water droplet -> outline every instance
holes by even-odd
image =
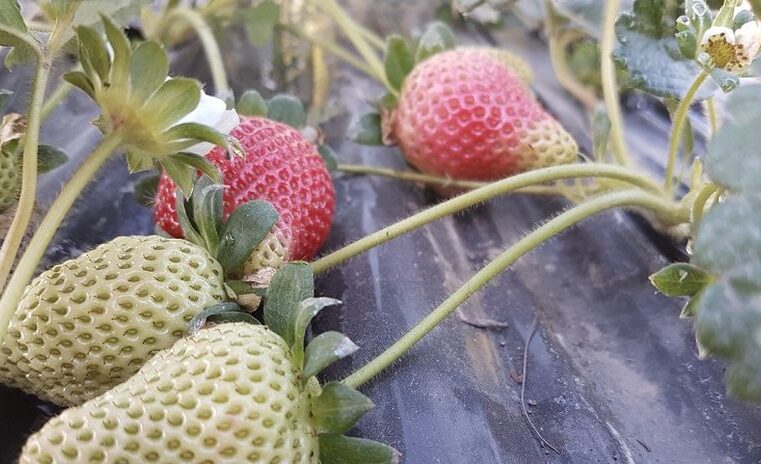
[[[698,2],[694,4],[693,3],[692,9],[695,16],[701,17],[705,15],[708,11],[707,5],[703,2]]]

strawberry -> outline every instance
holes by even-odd
[[[526,170],[572,162],[577,158],[577,144],[556,120],[544,111],[517,75],[490,54],[480,49],[465,48],[445,51],[432,56],[419,63],[405,79],[401,92],[398,105],[391,115],[391,129],[393,137],[399,144],[408,162],[423,172],[455,178],[487,181],[501,178]]]
[[[50,421],[28,440],[19,459],[19,463],[70,463],[89,462],[112,463],[176,462],[219,463],[318,463],[323,453],[326,462],[363,462],[398,463],[398,453],[384,444],[342,436],[373,404],[350,386],[330,382],[322,388],[314,376],[332,362],[354,352],[356,346],[342,334],[330,332],[317,336],[305,348],[304,335],[311,318],[322,309],[339,302],[324,298],[300,298],[312,294],[312,272],[307,264],[287,264],[275,277],[266,295],[264,315],[270,327],[234,322],[203,328],[205,315],[196,320],[202,327],[199,331],[156,355],[131,379],[81,406],[70,409]],[[212,308],[204,313],[220,316],[225,314]],[[227,316],[237,314],[234,308]]]
[[[19,156],[15,153],[8,153],[4,151],[0,151],[0,214],[16,203],[18,198],[19,192],[21,185],[21,169]]]
[[[462,46],[457,49],[464,51],[483,54],[496,60],[503,64],[506,68],[512,72],[523,82],[527,85],[530,85],[534,79],[534,75],[533,70],[527,62],[522,58],[506,50],[493,47],[483,46]]]
[[[56,266],[40,275],[29,285],[9,327],[8,335],[0,348],[0,381],[61,405],[79,404],[102,393],[133,375],[145,361],[183,336],[189,321],[205,308],[221,302],[225,297],[222,267],[207,251],[184,240],[148,236],[144,237],[120,237],[78,257]]]
[[[265,249],[276,260],[309,260],[315,255],[327,237],[334,213],[334,191],[330,175],[322,158],[313,144],[307,141],[299,132],[288,125],[261,117],[242,117],[240,125],[230,133],[238,141],[244,155],[239,156],[216,147],[206,156],[221,172],[226,188],[224,192],[224,210],[226,215],[240,204],[253,199],[261,199],[270,202],[281,215],[273,233],[275,240],[270,239]],[[182,237],[175,206],[176,186],[167,175],[163,173],[156,195],[154,219],[158,227],[175,237]],[[254,254],[246,272],[254,271],[253,264],[258,260],[272,261]]]

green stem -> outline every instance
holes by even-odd
[[[333,0],[313,0],[314,4],[334,19],[372,70],[377,79],[393,94],[398,94],[388,81],[385,74],[385,68],[382,62],[354,22],[338,4]]]
[[[36,197],[38,166],[37,156],[41,123],[42,121],[41,109],[51,66],[50,59],[42,58],[38,65],[32,90],[28,116],[26,133],[23,143],[22,168],[22,186],[17,209],[9,229],[0,249],[0,292],[4,288],[9,276],[33,213]]]
[[[700,87],[709,75],[706,71],[702,71],[694,81],[688,90],[686,95],[680,102],[674,116],[673,125],[669,145],[669,150],[665,176],[665,190],[670,196],[674,190],[674,173],[679,145],[685,124],[689,108],[693,101],[696,94]]]
[[[342,60],[370,77],[379,81],[383,79],[382,75],[377,75],[375,71],[362,61],[336,43],[329,40],[320,38],[313,36],[298,28],[287,25],[279,25],[282,29],[324,50]]]
[[[345,379],[344,383],[355,388],[361,386],[404,355],[418,342],[472,295],[522,257],[548,240],[589,217],[609,209],[621,207],[641,207],[653,210],[666,217],[680,217],[682,213],[677,205],[659,196],[637,190],[630,190],[611,193],[592,199],[573,208],[554,218],[520,240],[479,271],[420,322],[384,352]]]
[[[626,182],[658,195],[664,196],[661,187],[647,177],[620,166],[590,163],[580,163],[540,169],[506,178],[471,191],[432,207],[365,237],[312,263],[314,273],[320,273],[348,260],[357,255],[441,218],[455,213],[503,194],[533,185],[564,179],[588,177],[600,177],[619,180]]]
[[[600,44],[601,56],[601,75],[604,100],[611,126],[611,134],[615,156],[618,163],[626,166],[631,164],[624,136],[623,121],[619,98],[615,66],[613,59],[613,50],[616,39],[615,32],[615,23],[618,15],[620,0],[607,0],[605,4],[602,36]]]
[[[50,115],[71,92],[74,88],[72,85],[65,81],[62,82],[45,102],[41,111],[41,118],[44,122]]]
[[[705,101],[705,109],[709,125],[710,132],[709,135],[709,140],[715,136],[718,131],[719,127],[718,118],[715,106],[715,102],[713,96]]]
[[[167,20],[174,18],[181,19],[187,22],[195,31],[203,47],[211,72],[216,96],[224,100],[231,96],[232,92],[229,86],[221,51],[211,28],[200,14],[192,9],[182,7],[178,7],[171,10]]]
[[[692,203],[692,218],[691,222],[695,230],[700,223],[704,214],[708,201],[714,193],[720,189],[719,185],[712,183],[708,183],[699,191]]]
[[[380,51],[385,51],[386,44],[384,40],[380,37],[359,23],[353,20],[353,25],[358,32],[363,35],[369,44],[375,47]]]
[[[462,180],[458,180],[446,177],[442,177],[404,170],[399,170],[363,165],[339,164],[336,168],[337,171],[351,174],[374,175],[406,181],[417,182],[432,185],[436,185],[444,187],[458,188],[471,190],[483,187],[489,184],[488,182]],[[563,195],[560,190],[552,186],[529,186],[518,190],[517,193],[537,195]]]
[[[112,153],[120,146],[124,137],[118,133],[113,133],[104,138],[100,143],[90,154],[65,186],[57,198],[53,203],[37,229],[19,263],[0,301],[0,344],[4,338],[10,319],[14,313],[26,286],[31,279],[39,262],[65,216],[86,185]]]

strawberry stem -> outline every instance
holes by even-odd
[[[183,7],[178,7],[172,9],[164,21],[170,21],[173,19],[181,19],[191,26],[196,33],[202,45],[212,76],[216,96],[224,100],[233,95],[229,86],[221,51],[211,28],[201,14],[192,9]]]
[[[27,285],[31,279],[37,266],[65,216],[89,181],[113,152],[122,144],[123,136],[119,133],[112,133],[104,138],[96,148],[90,154],[65,186],[44,217],[18,264],[8,285],[0,300],[0,344],[4,339],[10,319],[13,315]],[[3,259],[3,265],[8,261],[13,261],[13,256],[8,260]]]
[[[661,197],[665,196],[660,186],[647,177],[624,167],[614,165],[591,163],[574,164],[544,168],[506,178],[471,191],[432,207],[365,237],[312,263],[314,273],[323,272],[348,260],[357,255],[441,218],[458,212],[501,195],[529,186],[563,179],[580,178],[605,178],[619,180]],[[680,216],[663,218],[677,223],[684,219]],[[684,221],[690,220],[688,216]]]
[[[5,286],[18,253],[24,235],[31,219],[36,199],[38,166],[37,155],[40,131],[42,120],[41,109],[51,66],[51,57],[40,57],[35,75],[28,115],[28,124],[23,144],[22,167],[22,186],[18,206],[11,225],[0,249],[0,293]]]
[[[416,182],[445,187],[459,188],[471,190],[483,187],[489,184],[488,182],[461,180],[425,174],[407,170],[398,170],[380,167],[362,165],[342,164],[338,164],[335,170],[350,174],[361,174],[374,175],[406,181]],[[562,195],[562,193],[557,187],[549,186],[530,186],[519,189],[516,193],[522,193],[536,195]]]
[[[51,95],[45,102],[42,108],[40,117],[42,121],[45,121],[50,115],[71,92],[75,87],[65,81],[61,81],[59,85]],[[76,70],[80,67],[76,66],[72,71]]]
[[[601,56],[601,72],[603,96],[611,126],[611,135],[615,157],[619,164],[626,166],[631,164],[624,136],[623,121],[619,98],[615,65],[613,61],[613,49],[616,41],[615,28],[615,23],[618,15],[620,0],[607,0],[605,4],[602,36],[600,44]]]
[[[640,207],[655,211],[661,215],[683,221],[685,214],[682,207],[660,196],[638,190],[630,190],[610,193],[590,200],[571,209],[544,224],[509,248],[473,276],[426,317],[385,351],[342,381],[355,389],[377,375],[404,355],[418,342],[472,295],[522,257],[548,240],[589,217],[610,209],[621,207]]]
[[[708,122],[710,131],[708,136],[709,140],[718,132],[719,126],[718,117],[716,111],[714,98],[711,97],[705,100],[705,109],[706,115]]]
[[[693,82],[684,98],[680,101],[674,116],[673,125],[669,145],[669,150],[665,176],[665,190],[670,196],[674,190],[674,173],[677,155],[685,124],[688,116],[687,114],[696,94],[700,87],[709,75],[706,71],[702,71]]]

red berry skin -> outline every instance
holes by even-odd
[[[572,162],[576,159],[578,151],[575,141],[554,118],[544,111],[519,77],[487,51],[466,48],[452,50],[435,55],[416,66],[405,81],[393,119],[392,132],[408,162],[423,172],[460,179],[491,181],[530,169]]]
[[[265,200],[270,202],[280,214],[276,229],[276,235],[286,247],[288,260],[308,260],[314,257],[328,236],[335,209],[335,195],[330,173],[314,145],[308,141],[296,130],[282,123],[258,117],[241,117],[241,124],[229,134],[239,141],[245,156],[230,155],[223,149],[217,146],[205,156],[220,169],[225,187],[223,196],[225,217],[240,205],[251,200]],[[162,229],[174,237],[182,237],[182,231],[178,222],[175,203],[176,184],[163,172],[157,190],[154,211],[154,222]]]

